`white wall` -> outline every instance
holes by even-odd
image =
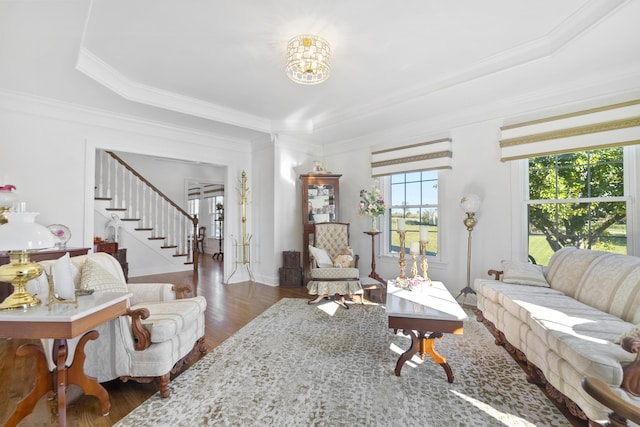
[[[440,261],[430,261],[428,273],[432,279],[443,281],[448,288],[456,294],[466,285],[467,231],[462,222],[466,216],[459,206],[460,198],[467,193],[477,193],[483,201],[477,215],[478,222],[472,234],[471,282],[476,277],[484,277],[489,268],[500,268],[500,260],[511,258],[511,215],[510,188],[512,180],[509,165],[500,162],[498,139],[500,121],[488,121],[451,129],[445,134],[453,139],[453,170],[440,172],[439,178],[441,208],[439,216]],[[351,243],[356,253],[360,255],[359,269],[364,276],[371,272],[371,237],[362,233],[370,229],[369,219],[358,216],[359,191],[370,187],[372,183],[370,163],[370,148],[347,149],[344,145],[338,152],[328,153],[324,161],[333,172],[342,174],[340,189],[340,221],[351,222]],[[394,256],[381,256],[381,235],[376,240],[376,272],[385,279],[395,278],[399,273],[398,257]],[[398,146],[435,139],[433,129],[425,125],[422,137],[417,133],[396,139],[389,144]],[[410,260],[405,270],[409,274]]]
[[[234,188],[242,170],[251,168],[251,146],[250,142],[226,141],[213,135],[86,109],[42,99],[3,92],[0,98],[0,134],[2,138],[2,155],[0,159],[0,174],[17,187],[21,201],[26,201],[28,209],[42,213],[36,220],[42,224],[62,223],[71,228],[72,236],[68,245],[72,247],[93,247],[94,215],[93,211],[95,156],[96,148],[218,165],[226,167],[223,177],[225,188]],[[233,191],[227,191],[227,231],[237,236],[239,232],[239,195]],[[225,271],[230,271],[231,258],[224,257]],[[131,276],[135,275],[135,259],[130,259]],[[225,240],[225,253],[231,250],[229,242]]]
[[[361,257],[360,268],[364,274],[368,274],[371,262],[370,237],[361,233],[369,229],[369,222],[357,215],[359,190],[370,186],[370,150],[436,139],[447,135],[453,139],[453,169],[441,174],[441,205],[440,220],[441,262],[430,262],[429,274],[432,278],[444,281],[454,294],[466,285],[466,249],[468,233],[462,223],[465,216],[458,206],[461,196],[468,192],[477,192],[482,199],[473,238],[471,278],[486,277],[486,269],[500,267],[500,260],[525,255],[517,243],[521,240],[514,213],[513,185],[519,185],[519,177],[513,174],[511,165],[499,162],[499,127],[508,119],[502,117],[463,126],[423,122],[351,143],[340,141],[316,147],[300,137],[275,135],[257,143],[222,140],[210,134],[156,124],[10,93],[0,95],[0,132],[3,150],[0,159],[0,176],[7,176],[10,183],[16,185],[21,199],[32,210],[42,212],[38,220],[42,224],[60,223],[68,225],[73,233],[69,246],[92,247],[94,153],[96,148],[224,166],[226,236],[241,236],[239,189],[240,174],[244,169],[248,173],[251,205],[248,211],[248,233],[253,235],[252,260],[256,278],[263,283],[277,284],[282,250],[302,250],[299,175],[312,170],[314,160],[322,159],[328,171],[342,174],[340,190],[340,220],[352,223],[351,234],[352,246]],[[398,275],[397,258],[384,257],[377,260],[377,272],[385,279]],[[225,240],[225,278],[233,270],[235,258],[231,238]],[[575,111],[570,105],[548,104],[558,112]],[[240,269],[230,282],[247,280],[246,270]]]

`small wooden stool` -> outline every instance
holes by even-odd
[[[371,297],[371,291],[377,291],[377,303],[384,303],[385,299],[385,293],[386,289],[385,284],[375,279],[371,278],[367,276],[368,277],[361,277],[360,281],[363,291],[362,299],[362,303],[364,303],[364,296],[367,292]],[[372,299],[369,297],[370,301]]]

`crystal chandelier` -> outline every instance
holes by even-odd
[[[291,39],[288,43],[287,51],[288,60],[286,68],[287,74],[291,79],[297,83],[304,84],[317,84],[322,82],[328,78],[330,73],[330,47],[327,41],[317,36],[311,35],[300,35]]]

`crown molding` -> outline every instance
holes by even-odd
[[[314,131],[333,126],[339,123],[374,114],[385,109],[393,108],[425,98],[439,91],[468,83],[486,76],[501,72],[551,56],[560,50],[631,0],[615,0],[604,2],[596,0],[592,0],[587,3],[574,14],[548,33],[538,38],[486,58],[457,73],[451,74],[439,80],[433,81],[421,87],[410,89],[359,108],[331,116],[314,123]]]
[[[227,108],[197,99],[139,83],[129,79],[100,58],[93,54],[89,49],[82,47],[79,52],[76,65],[76,69],[124,98],[128,100],[190,115],[262,132],[269,133],[273,130],[271,121],[263,118]]]
[[[93,108],[49,98],[0,88],[0,110],[9,111],[39,117],[47,118],[96,127],[164,138],[176,139],[210,147],[216,145],[227,150],[244,147],[241,151],[245,151],[251,143],[245,139],[236,139],[224,137],[217,134],[199,130],[136,117]]]
[[[351,121],[371,119],[384,112],[407,108],[425,101],[431,96],[443,90],[459,86],[501,72],[552,56],[603,20],[632,1],[630,0],[589,0],[571,16],[547,33],[535,39],[486,58],[461,71],[430,82],[420,87],[412,88],[385,98],[338,113],[315,119],[274,121],[261,117],[140,83],[130,79],[86,48],[84,34],[76,65],[76,69],[126,99],[132,101],[226,124],[269,134],[312,135],[321,131],[339,127]]]

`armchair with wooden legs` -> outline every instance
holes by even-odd
[[[315,299],[309,301],[309,304],[315,304],[328,297],[337,297],[338,304],[344,308],[349,309],[344,296],[363,293],[357,266],[359,256],[351,254],[349,243],[349,223],[328,222],[314,224],[314,245],[310,245],[310,272],[311,280],[306,284],[310,295],[316,295]]]
[[[120,263],[113,257],[105,253],[95,253],[71,258],[72,278],[78,287],[94,289],[94,292],[125,291],[134,294],[129,298],[127,314],[96,327],[97,334],[88,341],[74,338],[68,341],[69,348],[66,366],[71,367],[76,346],[83,345],[86,356],[82,363],[86,374],[102,382],[119,378],[123,381],[156,382],[162,398],[169,396],[168,384],[171,375],[206,353],[204,341],[204,314],[207,302],[203,296],[184,298],[185,292],[191,289],[167,283],[150,283],[126,284]],[[42,339],[50,371],[57,367],[51,356],[53,339]],[[42,282],[44,274],[39,279],[29,282],[28,286],[40,295],[47,295]],[[45,271],[49,271],[52,261],[42,261]]]

